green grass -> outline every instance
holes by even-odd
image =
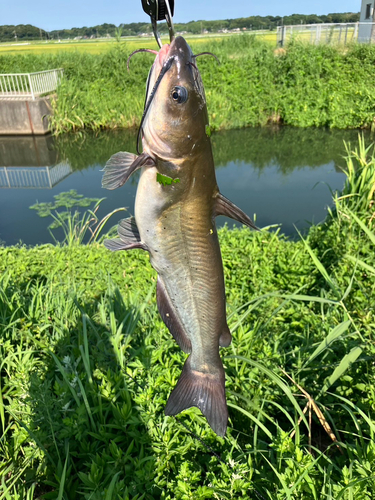
[[[375,229],[373,199],[368,200],[367,185],[358,192],[361,178],[375,171],[374,157],[360,144],[355,153],[348,147],[348,163],[354,166],[343,192],[350,196],[336,197],[336,208],[322,225],[312,227],[306,238],[291,242],[276,233],[252,233],[245,229],[221,229],[219,234],[223,256],[228,308],[228,322],[233,335],[233,345],[221,351],[225,366],[230,421],[226,438],[217,438],[197,409],[191,409],[174,418],[164,416],[164,405],[179,376],[185,358],[159,317],[155,301],[156,276],[144,251],[110,253],[98,243],[83,245],[68,239],[65,245],[32,247],[0,247],[0,499],[172,499],[239,498],[283,500],[369,500],[375,497],[375,394],[374,371]],[[337,440],[333,442],[325,430],[328,423]],[[359,196],[368,202],[353,206],[351,201]],[[324,420],[317,418],[316,406],[321,410]],[[311,424],[308,410],[302,413],[310,400]]]
[[[24,55],[29,54],[41,55],[56,54],[62,52],[70,52],[75,51],[84,52],[92,54],[98,54],[102,52],[107,51],[117,43],[117,39],[105,40],[95,40],[69,40],[41,42],[42,41],[21,43],[15,44],[10,42],[0,43],[0,54]],[[122,44],[126,44],[127,48],[131,51],[141,48],[151,48],[156,49],[157,47],[154,37],[127,37],[119,39]],[[227,34],[216,33],[208,35],[199,35],[187,34],[186,38],[189,43],[202,44],[206,44],[213,40],[218,40],[225,39],[233,35]],[[254,36],[258,37],[274,46],[276,45],[276,31],[271,32],[253,32]],[[161,37],[163,43],[169,43],[169,37]]]
[[[249,34],[223,38],[218,40],[193,38],[191,44],[194,51],[209,50],[216,54],[221,62],[219,66],[212,57],[199,58],[198,63],[205,87],[210,121],[212,130],[237,128],[278,123],[300,127],[375,128],[375,46],[362,44],[340,47],[308,45],[294,41],[288,45],[286,52],[275,54],[273,46]],[[136,46],[131,42],[119,43],[114,42],[108,50],[98,53],[60,51],[54,54],[0,55],[0,73],[37,71],[58,67],[64,68],[64,80],[57,92],[58,98],[53,104],[54,116],[51,123],[57,133],[87,129],[93,130],[135,127],[139,125],[143,110],[146,78],[153,59],[151,54],[137,54],[131,61],[129,73],[126,67],[127,57]],[[156,43],[144,40],[145,46],[151,43]]]

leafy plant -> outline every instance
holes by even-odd
[[[251,233],[248,229],[219,230],[225,274],[229,325],[234,339],[229,349],[221,352],[225,367],[230,421],[226,438],[217,438],[197,409],[192,407],[175,418],[164,416],[165,403],[180,374],[185,357],[172,338],[157,311],[155,296],[156,276],[144,251],[110,253],[99,244],[31,247],[0,247],[0,498],[103,499],[239,499],[344,500],[373,498],[375,461],[374,300],[375,241],[371,203],[351,206],[351,197],[338,197],[337,209],[319,226],[313,226],[304,240],[290,241],[276,232]],[[43,210],[60,210],[83,199],[75,194],[70,202],[63,196]],[[358,198],[367,200],[368,186],[355,177]]]
[[[204,51],[212,51],[220,59],[220,66],[211,58],[200,58],[197,63],[201,72],[206,92],[210,124],[210,130],[231,129],[260,125],[280,123],[299,127],[362,128],[375,128],[375,45],[359,44],[342,47],[321,45],[315,46],[293,41],[288,45],[282,55],[274,54],[274,46],[251,35],[237,35],[218,40],[204,40]],[[0,56],[0,72],[7,73],[38,71],[55,67],[64,69],[64,77],[57,91],[57,99],[52,101],[53,113],[51,125],[57,135],[67,131],[130,128],[138,127],[143,112],[145,83],[152,60],[150,54],[139,54],[131,61],[131,72],[127,71],[126,65],[130,50],[124,43],[115,43],[107,50],[98,54],[71,52],[62,49],[57,54],[21,55],[16,54]],[[194,39],[191,44],[195,53],[202,52],[202,40]],[[121,28],[117,29],[117,41],[119,37]]]
[[[52,217],[53,221],[48,228],[56,244],[58,241],[51,230],[62,228],[64,236],[62,243],[69,246],[81,244],[87,239],[89,244],[100,240],[103,229],[109,219],[116,213],[126,209],[120,208],[113,211],[101,220],[99,220],[96,214],[101,204],[104,199],[88,198],[78,194],[75,190],[60,193],[54,196],[55,202],[36,203],[29,208],[37,211],[39,217]],[[93,204],[93,208],[85,211],[83,215],[76,209],[79,207],[88,207]],[[60,208],[66,209],[62,211],[58,210]]]

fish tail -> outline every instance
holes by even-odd
[[[210,426],[217,435],[224,436],[226,432],[228,416],[228,412],[225,394],[225,375],[221,360],[219,373],[213,374],[198,371],[191,368],[190,356],[186,361],[179,379],[168,400],[165,410],[165,415],[175,415],[188,408],[194,406],[198,407],[206,418]]]

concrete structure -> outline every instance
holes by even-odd
[[[41,97],[34,100],[23,99],[11,100],[0,99],[0,135],[23,135],[27,134],[38,135],[42,135],[49,132],[48,117],[52,112],[50,97]]]
[[[362,0],[361,6],[360,17],[360,21],[358,35],[358,42],[365,43],[375,43],[375,0]]]
[[[40,136],[31,135],[27,136],[0,136],[0,188],[39,188],[50,189],[72,173],[72,169],[68,161],[61,159],[54,145],[54,141],[52,135]]]
[[[366,8],[371,13],[371,17],[364,22],[348,23],[326,23],[299,25],[285,25],[277,27],[277,46],[282,47],[293,38],[303,42],[314,44],[346,44],[352,42],[358,42],[375,43],[375,22],[373,22],[373,10],[369,9],[369,3]],[[375,0],[366,0],[371,1],[375,2]]]
[[[52,109],[49,94],[55,92],[63,77],[63,68],[30,73],[0,74],[0,135],[4,134],[9,135],[29,134],[34,135],[46,134],[49,130],[48,116],[52,114]]]
[[[68,176],[69,176],[72,171],[70,165],[66,162],[60,162],[62,163],[49,167],[0,167],[0,188],[27,188],[52,189],[57,184]]]

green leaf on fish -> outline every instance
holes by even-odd
[[[180,179],[178,178],[174,179],[168,176],[162,175],[164,174],[157,173],[156,178],[157,182],[164,186],[169,185],[170,185],[173,183],[179,183],[180,181]]]
[[[211,137],[211,129],[209,125],[207,124],[205,127],[205,132],[207,136],[207,137]]]

